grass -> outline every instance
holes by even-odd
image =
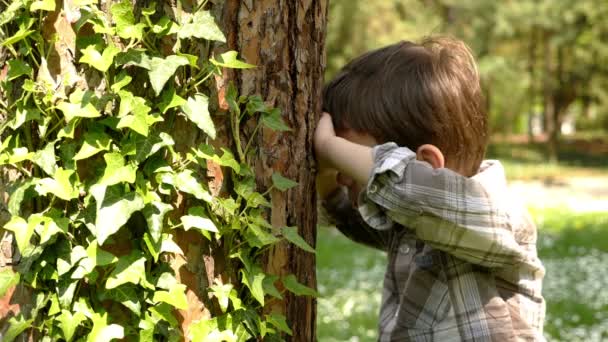
[[[549,341],[608,341],[608,274],[605,270],[608,263],[608,211],[598,212],[576,213],[560,207],[545,207],[541,205],[529,208],[538,226],[538,251],[547,271],[543,286],[543,293],[547,302],[547,316],[545,322],[545,335]],[[317,325],[319,341],[375,341],[377,337],[377,322],[386,258],[385,253],[353,243],[330,227],[319,227],[317,247],[319,292],[323,296],[319,300]],[[545,160],[544,146],[540,145],[526,145],[504,142],[491,145],[487,157],[501,159],[511,180],[556,180],[574,177],[603,177],[604,182],[608,177],[608,154],[597,153],[596,149],[576,141],[566,142],[562,146],[559,164],[548,164]],[[605,139],[599,143],[604,149],[608,144]],[[606,189],[608,184],[598,184]]]
[[[547,316],[545,326],[545,335],[549,341],[603,341],[608,339],[608,289],[608,274],[605,270],[608,263],[608,212],[583,214],[565,213],[557,209],[534,213],[539,226],[538,251],[547,271],[543,291],[547,304]],[[329,227],[320,227],[318,235],[318,280],[320,294],[318,316],[318,337],[320,341],[376,341],[377,319],[386,257],[385,253],[355,244]]]

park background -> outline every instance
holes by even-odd
[[[547,302],[545,335],[549,341],[608,341],[608,274],[606,268],[608,260],[608,102],[608,2],[600,0],[519,0],[515,1],[443,0],[387,0],[383,1],[331,0],[329,11],[327,37],[327,80],[352,58],[366,51],[402,40],[416,40],[426,35],[449,34],[465,41],[472,49],[477,59],[489,110],[492,138],[487,157],[500,159],[505,166],[511,191],[522,199],[533,215],[539,229],[538,250],[547,271],[543,292]],[[386,257],[384,253],[351,242],[331,227],[319,226],[317,242],[319,303],[317,324],[319,341],[374,341],[377,336],[376,328]]]

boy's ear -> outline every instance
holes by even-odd
[[[445,161],[443,153],[435,146],[431,144],[424,144],[419,147],[416,152],[417,160],[425,161],[431,165],[434,169],[441,168],[445,168]]]

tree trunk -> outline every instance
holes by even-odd
[[[297,226],[299,234],[314,247],[316,236],[315,160],[313,156],[312,141],[315,125],[321,109],[321,93],[325,59],[324,49],[327,11],[327,0],[312,0],[252,1],[226,0],[214,2],[213,10],[221,23],[228,42],[214,49],[217,54],[228,49],[239,51],[243,60],[258,67],[242,72],[227,70],[222,78],[216,79],[219,107],[223,109],[225,91],[229,83],[234,83],[240,95],[260,95],[268,105],[281,109],[283,118],[292,130],[285,133],[262,129],[253,144],[256,150],[253,168],[256,174],[258,190],[269,189],[271,176],[275,172],[298,182],[298,186],[285,192],[271,191],[272,207],[269,213],[270,221],[276,229],[286,226]],[[184,252],[183,256],[175,255],[170,263],[179,281],[187,286],[188,309],[179,311],[181,328],[186,333],[191,322],[211,317],[215,310],[206,289],[217,279],[234,282],[238,274],[225,259],[222,243],[210,243],[195,232],[175,230],[176,240]],[[283,243],[274,247],[265,257],[266,272],[278,275],[294,274],[300,283],[316,288],[315,255],[287,243]],[[306,296],[297,296],[285,291],[284,301],[276,302],[268,310],[284,314],[293,332],[292,341],[315,341],[316,299]],[[204,136],[183,119],[178,118],[172,128],[176,142],[175,149],[184,152],[204,141]],[[9,290],[6,297],[0,299],[0,318],[6,317],[8,310],[19,313],[27,303],[18,288]],[[0,227],[10,218],[6,214],[7,188],[14,180],[6,169],[2,169],[0,181]],[[232,140],[230,128],[216,115],[217,138],[212,144],[229,148]],[[230,186],[222,183],[222,170],[209,165],[210,176],[215,178],[217,188]],[[181,203],[175,215],[183,214],[188,203]],[[135,1],[136,8],[146,7],[150,1]],[[241,133],[245,136],[251,133],[251,126],[246,126]],[[0,259],[1,265],[13,257],[9,255]],[[170,8],[169,1],[157,6]],[[62,71],[52,69],[53,77]],[[104,8],[112,6],[110,0]],[[0,117],[0,123],[7,119]]]
[[[226,0],[221,18],[228,40],[228,48],[239,51],[243,59],[258,67],[238,73],[227,73],[223,83],[233,82],[241,95],[259,94],[270,105],[281,109],[283,118],[293,130],[285,134],[263,129],[257,139],[257,154],[254,168],[259,185],[263,189],[269,187],[268,181],[274,171],[298,182],[299,186],[286,192],[272,191],[271,223],[276,227],[297,226],[299,233],[312,245],[316,238],[316,200],[314,182],[315,178],[312,142],[315,124],[321,109],[321,94],[325,57],[324,47],[327,10],[327,0],[282,0],[250,1]],[[284,243],[277,246],[266,255],[266,268],[269,273],[280,275],[295,274],[300,282],[310,287],[316,287],[314,255]],[[283,302],[279,302],[271,309],[285,314],[292,327],[294,341],[315,341],[315,299],[310,297],[297,297],[289,293]]]

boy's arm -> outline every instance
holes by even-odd
[[[371,227],[382,230],[391,227],[394,221],[414,230],[417,237],[436,248],[473,263],[488,267],[499,267],[508,266],[527,258],[526,251],[517,243],[507,214],[489,193],[482,183],[474,178],[467,178],[446,168],[434,169],[426,163],[416,160],[416,154],[407,148],[398,148],[396,144],[385,144],[372,148],[356,144],[336,136],[329,115],[324,114],[319,123],[315,135],[315,148],[318,156],[338,170],[350,176],[358,182],[367,185],[366,190],[362,191],[359,209],[363,218]]]

